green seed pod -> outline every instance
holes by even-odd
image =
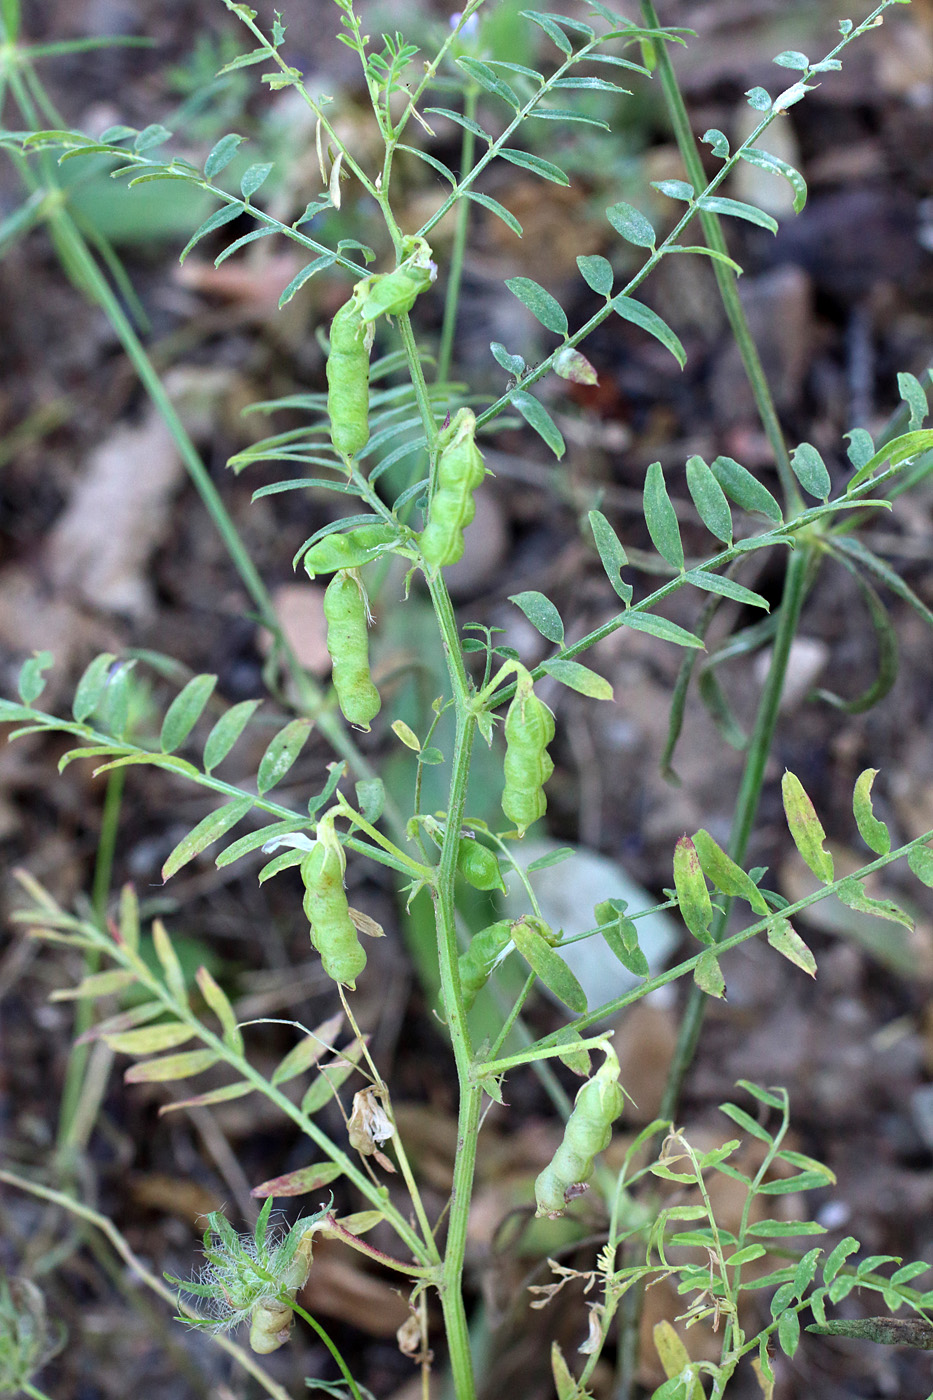
[[[485,891],[496,889],[504,892],[505,886],[499,862],[493,852],[472,837],[462,836],[459,843],[457,863],[458,870],[465,880],[474,888]]]
[[[622,1112],[625,1095],[618,1081],[619,1065],[615,1051],[608,1044],[603,1047],[606,1058],[599,1070],[578,1091],[572,1113],[566,1125],[563,1139],[550,1163],[538,1176],[535,1183],[536,1215],[553,1218],[563,1213],[569,1200],[583,1190],[591,1175],[595,1157],[607,1147],[611,1138],[613,1124]]]
[[[301,862],[300,871],[305,890],[303,909],[311,925],[312,942],[320,953],[324,970],[331,979],[354,990],[357,976],[364,970],[367,960],[350,913],[343,882],[346,862],[344,852],[334,830],[335,812],[325,814],[318,824],[315,844]]]
[[[355,573],[342,570],[337,572],[325,591],[324,612],[327,623],[326,645],[333,662],[333,681],[341,711],[349,723],[368,729],[372,720],[382,707],[379,694],[371,679],[368,658],[367,622],[367,606],[361,582]]]
[[[534,694],[532,681],[528,672],[522,670],[505,722],[506,753],[504,766],[505,782],[502,798],[502,807],[506,816],[515,823],[519,836],[523,837],[527,828],[545,814],[547,804],[543,786],[553,771],[553,762],[547,753],[547,745],[553,740],[555,733],[554,718],[547,706]]]
[[[327,407],[331,426],[331,438],[335,449],[344,457],[351,457],[360,452],[369,440],[368,412],[369,404],[369,365],[372,334],[363,323],[358,304],[359,298],[357,290],[338,310],[331,323],[330,348],[326,366],[328,385]]]
[[[424,558],[433,569],[458,562],[464,550],[463,532],[475,515],[474,492],[484,479],[485,473],[483,458],[475,444],[475,416],[470,408],[462,408],[439,437],[435,489],[430,501],[426,526],[420,537],[420,545]]]
[[[397,541],[398,532],[394,525],[374,523],[355,528],[344,533],[334,533],[319,540],[307,550],[302,561],[310,578],[344,569],[354,569],[372,560],[385,551],[387,546]]]
[[[371,322],[383,314],[395,316],[410,312],[419,294],[430,286],[437,276],[436,264],[432,260],[430,247],[424,239],[416,236],[405,241],[406,258],[394,272],[375,275],[367,279],[365,291],[360,302],[361,315],[365,322]]]
[[[459,969],[464,1007],[467,1012],[471,1009],[479,992],[485,985],[494,966],[505,951],[511,939],[511,921],[500,920],[474,935],[468,947],[459,957]]]

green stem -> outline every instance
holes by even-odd
[[[434,891],[441,987],[460,1088],[457,1147],[442,1279],[440,1290],[452,1373],[457,1400],[473,1400],[475,1386],[462,1284],[479,1127],[482,1092],[471,1076],[472,1048],[459,975],[459,948],[456,935],[455,886],[460,831],[463,824],[472,745],[477,722],[470,708],[470,685],[464,669],[455,617],[446,587],[439,571],[427,576],[456,704],[456,729],[446,821]]]
[[[449,378],[451,366],[470,213],[470,200],[464,199],[459,202],[454,237],[449,267],[442,328],[439,343],[436,378],[439,383]],[[464,179],[473,162],[475,146],[475,133],[464,127],[462,137],[460,167],[460,179]],[[477,84],[469,84],[464,95],[464,115],[471,120],[475,120],[479,90]]]
[[[800,545],[792,554],[788,564],[777,632],[766,682],[759,703],[755,726],[748,749],[730,834],[729,853],[738,865],[743,863],[763,787],[765,769],[771,750],[792,643],[796,635],[809,580],[810,547]],[[658,1114],[660,1118],[674,1120],[684,1079],[695,1055],[708,999],[694,983],[690,989],[682,1018],[674,1055]],[[714,942],[722,941],[731,906],[727,900],[714,920],[712,935]]]
[[[771,392],[738,292],[736,279],[730,269],[716,259],[711,259],[724,308],[744,365],[763,427],[773,452],[788,509],[800,510],[802,502]],[[698,191],[706,185],[706,176],[687,111],[665,41],[659,39],[654,45],[663,92],[677,143],[690,181]],[[728,256],[728,247],[718,215],[701,210],[698,216],[709,248]],[[641,0],[642,15],[650,27],[661,28],[653,0]]]
[[[282,1301],[291,1306],[295,1313],[317,1332],[337,1364],[346,1382],[354,1400],[363,1400],[358,1387],[343,1357],[322,1325],[304,1309],[293,1300],[283,1295]]]

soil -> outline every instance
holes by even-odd
[[[129,191],[90,165],[0,161],[0,306],[0,694],[14,696],[20,665],[35,650],[56,654],[40,706],[65,715],[78,677],[94,654],[137,655],[137,729],[154,739],[169,699],[193,673],[216,673],[215,707],[261,697],[263,722],[239,753],[230,781],[248,780],[269,738],[290,716],[266,632],[162,419],[47,219],[16,236],[9,223],[38,181],[62,179],[77,220],[106,236],[123,270],[118,291],[308,671],[326,683],[318,588],[292,572],[293,554],[343,503],[319,489],[250,498],[284,471],[268,463],[233,475],[227,459],[300,415],[242,415],[249,404],[324,387],[321,330],[346,292],[345,281],[322,274],[278,312],[278,295],[302,265],[301,254],[271,238],[214,267],[237,222],[177,260],[195,225],[210,212],[167,183]],[[786,208],[784,182],[749,166],[728,193],[774,211],[780,233],[727,220],[730,253],[746,269],[739,286],[789,443],[812,442],[838,484],[850,470],[844,434],[855,427],[879,434],[899,408],[898,373],[925,375],[933,343],[933,4],[898,9],[782,121],[773,148],[806,176],[810,199],[798,217]],[[829,1165],[837,1185],[786,1205],[828,1227],[827,1249],[851,1233],[866,1253],[933,1262],[933,895],[899,863],[869,891],[910,909],[914,930],[821,905],[798,926],[818,961],[815,980],[755,940],[725,958],[726,999],[711,1003],[677,1118],[690,1141],[711,1146],[733,1135],[717,1104],[743,1098],[737,1079],[788,1088],[794,1147]],[[687,351],[686,369],[636,326],[612,317],[585,344],[600,381],[593,388],[547,377],[539,391],[567,440],[560,464],[520,421],[494,439],[466,560],[450,576],[462,621],[498,627],[530,666],[548,653],[507,597],[533,588],[553,599],[573,640],[620,610],[590,541],[586,512],[602,509],[629,551],[637,597],[659,585],[659,562],[644,524],[641,492],[649,463],[662,461],[689,559],[713,547],[689,500],[683,463],[731,455],[779,493],[773,462],[707,263],[670,257],[638,294],[673,326]],[[110,1218],[154,1274],[192,1275],[206,1212],[223,1207],[237,1224],[256,1216],[251,1187],[308,1163],[308,1147],[271,1107],[250,1099],[160,1117],[164,1086],[123,1084],[124,1058],[92,1051],[79,1092],[91,1117],[62,1145],[76,1009],[49,996],[81,978],[77,954],[31,941],[7,923],[0,960],[4,1015],[0,1093],[6,1168],[70,1193]],[[797,773],[818,810],[839,872],[868,862],[851,809],[857,774],[876,767],[875,809],[898,846],[933,827],[933,649],[922,611],[882,584],[877,591],[898,641],[897,679],[872,708],[850,713],[824,697],[858,698],[877,676],[878,648],[865,589],[838,558],[826,558],[807,597],[746,865],[769,868],[762,884],[795,901],[811,888],[782,816],[780,774]],[[288,224],[320,189],[312,125],[287,91],[268,95],[251,66],[202,91],[242,42],[233,17],[212,0],[166,0],[154,8],[115,0],[37,0],[23,15],[29,42],[144,38],[147,42],[42,58],[51,124],[88,130],[161,122],[177,133],[170,148],[200,162],[227,130],[248,136],[252,160],[277,162],[262,198]],[[589,653],[617,697],[603,706],[544,684],[558,720],[547,824],[551,836],[606,855],[662,901],[677,838],[702,826],[725,845],[743,766],[692,687],[670,782],[660,772],[680,649],[624,628]],[[587,127],[575,148],[540,138],[539,156],[569,163],[569,190],[503,164],[484,189],[521,220],[523,241],[477,205],[456,342],[456,374],[489,400],[506,387],[489,341],[536,362],[554,341],[501,287],[514,274],[541,280],[579,326],[600,304],[575,269],[577,254],[611,257],[619,281],[642,256],[611,233],[604,208],[634,199],[664,232],[672,201],[643,197],[649,181],[683,178],[658,88],[635,80],[636,96],[615,104],[611,138]],[[205,962],[227,989],[239,1017],[319,1024],[334,1008],[290,883],[257,884],[258,856],[218,870],[210,850],[162,887],[158,870],[210,805],[169,772],[127,770],[110,889],[134,882],[148,917],[162,916],[193,967]],[[180,1328],[92,1227],[37,1198],[3,1186],[0,1268],[36,1281],[67,1340],[35,1382],[62,1400],[260,1395],[260,1388],[204,1337]],[[489,1355],[486,1395],[550,1396],[549,1339],[557,1334],[572,1365],[587,1329],[579,1284],[542,1311],[528,1312],[525,1285],[550,1281],[526,1215],[532,1177],[554,1146],[550,1102],[535,1078],[516,1074],[484,1128],[468,1276],[477,1342]],[[414,961],[418,921],[404,918],[390,881],[351,861],[350,901],[385,927],[353,1005],[391,1089],[430,1215],[442,1212],[457,1130],[452,1060]],[[10,872],[24,867],[66,907],[91,895],[108,785],[83,760],[55,773],[67,739],[30,736],[0,749],[0,818],[6,914],[23,900]],[[778,91],[770,56],[785,48],[824,52],[847,8],[745,0],[669,1],[660,18],[699,31],[677,62],[694,129],[743,133],[752,86]],[[410,1314],[394,1280],[322,1246],[305,1298],[377,1400],[420,1395],[417,1369],[394,1335]],[[775,1356],[777,1399],[929,1396],[929,1352],[805,1335],[795,1357]],[[373,652],[388,715],[418,725],[411,662],[428,702],[441,690],[420,640],[426,601],[391,575],[377,598]],[[291,0],[286,51],[318,92],[340,93],[340,133],[373,161],[352,53],[331,38],[338,12],[322,0]],[[933,488],[928,480],[860,522],[859,538],[933,608]],[[636,1102],[622,1135],[655,1114],[687,988],[618,1022],[623,1081]],[[752,727],[768,639],[716,669],[737,725]],[[336,1370],[308,1331],[264,1363],[290,1395]],[[298,808],[323,786],[332,752],[316,730],[275,797]],[[382,719],[359,744],[402,804],[410,776]],[[409,2],[366,17],[373,31],[440,32],[447,11]],[[429,167],[413,162],[402,173],[404,227],[418,227],[439,198]],[[349,184],[332,235],[384,246],[367,205]],[[740,580],[777,605],[787,559],[776,549],[749,558]],[[647,1325],[679,1310],[659,1289],[651,1293],[638,1374],[647,1394],[662,1381]],[[295,1040],[288,1025],[260,1025],[248,1044],[269,1071]],[[711,651],[760,619],[728,602],[712,622]],[[696,628],[702,600],[684,588],[665,607],[673,622]],[[504,27],[506,52],[523,63],[546,51]],[[592,1269],[594,1245],[569,1239],[560,1261]],[[439,157],[457,165],[456,130],[437,118]],[[439,295],[415,313],[428,341],[439,332]],[[610,1344],[593,1393],[616,1398]],[[497,821],[494,795],[473,791],[475,816]],[[554,1029],[557,1013],[544,1001],[531,1014],[536,1030]],[[878,1299],[851,1295],[839,1312],[882,1311]],[[685,1336],[693,1356],[718,1344],[699,1327]],[[735,1400],[761,1394],[750,1371],[735,1382]],[[28,125],[8,87],[3,124]],[[436,250],[443,273],[451,233],[439,227]],[[336,1182],[338,1207],[360,1208]]]

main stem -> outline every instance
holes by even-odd
[[[438,571],[428,582],[441,634],[456,705],[457,720],[446,825],[434,892],[442,996],[457,1069],[460,1097],[457,1146],[447,1238],[440,1291],[456,1400],[474,1400],[475,1385],[463,1291],[463,1273],[476,1155],[482,1092],[471,1076],[473,1053],[459,979],[454,896],[457,859],[476,721],[470,706],[470,685],[464,669],[454,613],[446,587]]]

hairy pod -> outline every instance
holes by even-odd
[[[351,457],[360,452],[369,440],[369,374],[372,333],[363,322],[358,305],[359,298],[356,291],[333,317],[330,334],[330,350],[326,365],[328,388],[327,408],[331,427],[331,439],[334,447],[343,457]]]
[[[420,537],[421,551],[428,564],[434,568],[442,567],[458,562],[464,550],[463,531],[475,516],[474,492],[484,479],[485,473],[483,458],[475,444],[475,416],[470,408],[462,408],[439,437],[435,489],[430,501],[426,526]]]
[[[351,916],[344,887],[345,854],[334,830],[334,813],[324,815],[318,825],[315,844],[301,862],[300,871],[305,890],[303,908],[311,926],[312,942],[321,955],[323,969],[331,979],[354,990],[357,976],[365,969],[367,959]]]
[[[459,841],[457,864],[458,871],[473,888],[485,891],[496,889],[504,892],[505,886],[499,862],[493,852],[472,837],[462,836]]]
[[[366,729],[382,706],[379,694],[370,677],[367,630],[367,605],[361,582],[354,572],[341,570],[337,572],[325,591],[324,612],[327,624],[326,644],[333,663],[332,677],[340,708],[348,722]]]
[[[618,1081],[619,1063],[614,1050],[608,1044],[604,1048],[606,1058],[595,1075],[584,1084],[577,1093],[573,1110],[565,1128],[563,1139],[550,1163],[538,1176],[535,1183],[536,1215],[554,1218],[564,1212],[569,1199],[583,1189],[591,1176],[596,1155],[608,1146],[614,1121],[620,1116],[624,1105],[624,1093]]]
[[[509,707],[505,723],[506,752],[504,768],[505,781],[501,805],[506,816],[514,823],[521,838],[528,827],[545,814],[547,804],[543,786],[553,771],[554,765],[547,752],[547,746],[555,736],[555,723],[551,711],[534,693],[530,675],[524,671],[520,673],[515,695]]]
[[[511,921],[500,920],[474,935],[467,949],[459,957],[459,969],[464,1007],[467,1012],[472,1008],[479,992],[485,985],[494,966],[506,950],[511,939]]]
[[[357,568],[375,558],[398,539],[398,532],[394,525],[374,523],[361,526],[344,533],[333,533],[320,539],[307,550],[303,559],[303,564],[310,578],[342,569]]]

